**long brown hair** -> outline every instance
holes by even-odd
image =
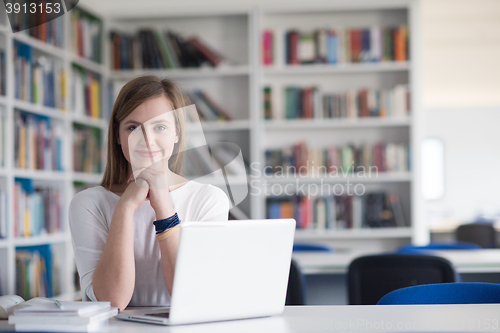
[[[128,82],[121,90],[114,104],[111,115],[108,128],[107,157],[107,161],[105,170],[101,185],[109,190],[113,184],[121,184],[128,179],[128,162],[125,157],[119,144],[119,124],[124,119],[141,104],[146,101],[163,95],[170,101],[172,109],[176,110],[188,105],[189,100],[176,83],[168,79],[161,79],[153,75],[148,75],[136,78]],[[179,173],[182,167],[184,146],[184,131],[185,119],[183,111],[174,113],[176,133],[179,137],[178,141],[175,145],[169,163],[170,170],[175,173]]]

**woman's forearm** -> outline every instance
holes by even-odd
[[[178,226],[176,231],[166,239],[160,241],[160,246],[162,266],[165,280],[169,294],[172,295],[173,282],[174,278],[175,267],[180,235],[180,227]]]
[[[118,307],[122,311],[129,303],[133,294],[135,282],[134,241],[134,225],[133,218],[134,210],[117,205],[113,214],[107,239],[102,255],[94,272],[92,281],[94,293],[96,297],[99,301],[110,301],[112,306]]]

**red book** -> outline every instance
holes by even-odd
[[[296,31],[292,31],[289,35],[289,50],[290,60],[289,64],[300,64],[300,62],[298,58],[298,53],[299,33]]]
[[[266,29],[263,33],[262,53],[263,57],[263,64],[266,65],[272,65],[273,63],[273,35],[272,31]]]
[[[362,117],[369,117],[370,115],[368,105],[368,93],[366,89],[363,89],[359,91],[359,109],[359,116]]]
[[[362,33],[361,29],[353,29],[350,31],[351,49],[351,62],[358,62],[360,61],[360,57],[362,50]]]
[[[211,49],[205,44],[197,37],[193,35],[188,41],[212,66],[217,66],[222,62],[223,58],[220,54]]]
[[[82,29],[83,29],[82,25],[82,21],[80,18],[77,22],[77,51],[79,56],[83,56],[83,33]]]

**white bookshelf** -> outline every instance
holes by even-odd
[[[5,166],[0,168],[0,190],[5,191],[8,197],[8,223],[7,238],[0,240],[0,277],[2,294],[15,294],[17,281],[15,257],[16,248],[49,244],[51,248],[53,264],[58,266],[59,274],[57,278],[60,282],[59,291],[67,299],[75,299],[74,275],[75,269],[72,244],[67,217],[69,204],[75,192],[73,182],[77,181],[96,184],[100,182],[101,174],[73,173],[73,124],[76,123],[99,129],[102,133],[101,137],[104,139],[108,124],[105,120],[75,115],[71,109],[72,98],[71,81],[71,73],[72,63],[101,75],[101,114],[106,106],[106,84],[108,72],[103,64],[98,64],[73,54],[69,47],[69,40],[74,37],[69,36],[70,16],[65,14],[57,20],[64,20],[63,47],[49,45],[22,32],[13,34],[1,4],[0,19],[0,47],[6,51],[6,96],[0,96],[0,112],[5,115],[6,125],[2,134],[5,150]],[[30,46],[34,55],[39,54],[58,62],[64,70],[66,79],[64,108],[54,108],[15,99],[14,53],[13,45],[17,42]],[[51,121],[60,123],[64,130],[62,134],[62,159],[63,171],[48,171],[16,168],[14,162],[15,114],[18,110],[28,114],[48,117]],[[35,186],[59,188],[62,209],[61,214],[61,230],[55,233],[44,234],[28,237],[19,237],[14,234],[14,204],[13,193],[16,178],[30,179]],[[104,141],[99,144],[104,149]]]
[[[263,120],[263,108],[258,108],[258,140],[254,141],[260,163],[265,162],[264,153],[266,149],[282,149],[303,140],[310,147],[325,147],[329,144],[343,145],[352,143],[356,146],[380,141],[409,144],[412,151],[411,172],[380,173],[375,177],[365,179],[350,175],[332,178],[325,176],[305,176],[301,175],[282,177],[260,174],[258,180],[262,185],[259,192],[264,193],[275,184],[296,187],[309,184],[362,184],[368,191],[384,191],[397,193],[402,203],[407,227],[317,230],[296,230],[296,240],[327,243],[335,248],[339,246],[361,246],[365,248],[389,249],[398,245],[417,240],[422,233],[417,221],[418,190],[415,181],[418,170],[418,155],[415,151],[419,133],[415,129],[418,117],[418,100],[416,59],[415,42],[418,32],[418,1],[341,1],[311,9],[298,8],[268,9],[262,8],[259,12],[259,26],[256,32],[260,37],[265,29],[269,29],[274,32],[274,63],[270,65],[257,64],[259,99],[261,102],[263,86],[271,86],[273,110],[284,108],[284,86],[317,86],[321,92],[331,93],[363,88],[374,89],[385,89],[400,84],[410,84],[412,105],[411,116],[398,118],[314,119],[279,119]],[[410,32],[410,60],[401,62],[321,64],[285,65],[284,32],[293,29],[309,32],[319,28],[355,28],[377,26],[398,26],[406,23]],[[257,199],[253,208],[259,218],[266,217],[266,199],[271,196],[280,197],[268,191]],[[261,51],[260,39],[256,48]]]

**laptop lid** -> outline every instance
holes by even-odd
[[[181,324],[268,316],[281,313],[284,309],[296,223],[294,219],[274,219],[270,220],[236,220],[220,222],[188,222],[181,224],[181,231],[169,318],[169,324]]]

